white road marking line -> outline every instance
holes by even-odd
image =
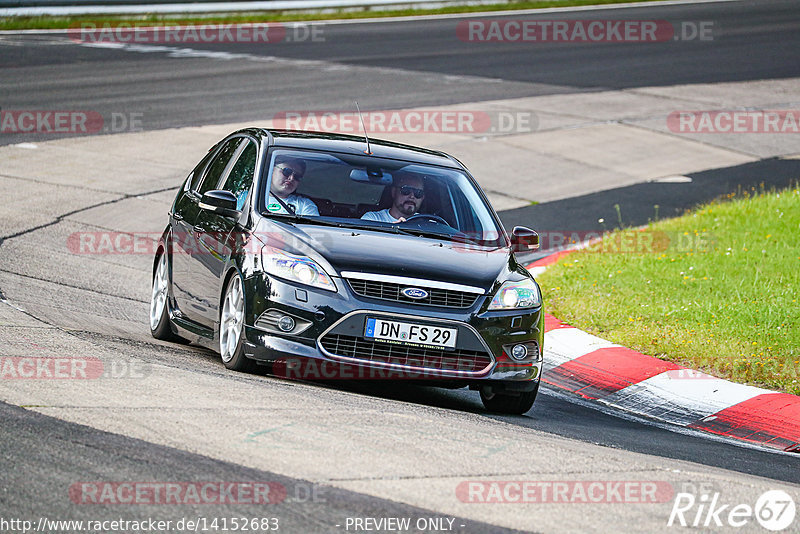
[[[243,60],[256,62],[307,68],[329,72],[338,71],[356,71],[360,70],[398,75],[418,74],[447,83],[457,84],[462,82],[481,83],[505,83],[504,79],[465,75],[439,74],[422,71],[385,67],[350,65],[319,60],[294,59],[241,53],[224,52],[172,46],[98,42],[96,43],[75,43],[85,47],[105,49],[113,49],[127,52],[146,53],[164,53],[167,57],[179,59],[194,58],[202,58],[226,61],[235,60]]]

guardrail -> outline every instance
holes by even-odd
[[[89,14],[135,14],[154,13],[161,14],[231,12],[307,10],[359,8],[383,9],[406,6],[423,6],[432,8],[450,5],[506,4],[507,0],[266,0],[223,2],[215,0],[152,0],[147,4],[135,3],[131,0],[36,0],[32,1],[16,0],[0,0],[0,16],[82,15]]]
[[[59,6],[63,7],[76,6],[109,5],[125,5],[148,4],[163,4],[172,3],[179,4],[184,3],[207,2],[215,2],[219,0],[151,0],[148,2],[138,2],[135,0],[0,0],[0,7],[4,8],[21,7],[31,8]]]

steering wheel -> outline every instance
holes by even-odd
[[[415,219],[420,219],[422,218],[440,223],[452,228],[452,227],[446,220],[441,217],[437,215],[431,214],[416,214],[408,218],[403,222],[409,222]]]

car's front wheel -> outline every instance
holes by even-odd
[[[162,252],[157,261],[157,265],[153,280],[150,310],[150,326],[152,336],[157,339],[167,341],[180,341],[180,338],[172,332],[169,320],[168,302],[169,288],[169,272],[166,253]]]
[[[226,286],[220,318],[219,340],[220,344],[220,355],[225,366],[229,369],[244,372],[250,372],[255,368],[255,362],[244,355],[243,345],[244,325],[244,294],[240,276],[236,274],[231,278]]]
[[[539,382],[537,382],[533,390],[526,392],[502,393],[494,393],[482,388],[480,392],[481,399],[486,409],[492,412],[508,414],[522,415],[527,412],[532,408],[538,392],[539,386]]]

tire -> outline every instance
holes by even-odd
[[[252,372],[256,366],[255,362],[244,355],[243,345],[244,329],[244,296],[241,279],[238,273],[230,278],[223,293],[222,306],[220,313],[220,326],[219,330],[220,354],[224,365],[229,369],[242,372]]]
[[[486,393],[484,389],[481,389],[480,394],[484,407],[491,412],[507,414],[522,415],[529,411],[532,407],[538,393],[539,385],[537,381],[535,388],[529,392],[509,393]]]
[[[153,277],[150,310],[150,326],[151,334],[154,338],[165,341],[170,341],[177,342],[183,340],[172,331],[169,316],[168,304],[169,290],[169,271],[166,254],[162,252],[157,261],[157,267]]]

